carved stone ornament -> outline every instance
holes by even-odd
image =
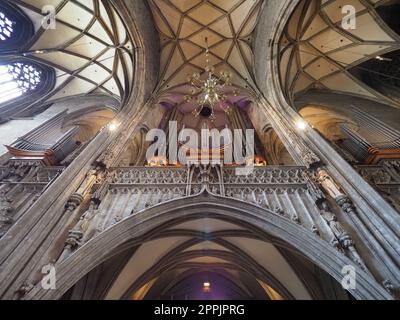
[[[349,197],[345,195],[341,195],[335,199],[338,205],[342,208],[343,212],[347,213],[348,214],[356,214],[356,210],[353,203],[352,202]]]
[[[7,231],[11,226],[13,222],[13,216],[14,210],[11,204],[12,201],[5,194],[5,190],[3,190],[0,194],[0,238],[2,238]]]
[[[24,296],[30,292],[34,287],[34,285],[30,283],[26,283],[22,285],[17,291],[17,292],[20,296]]]
[[[390,280],[384,280],[386,281],[382,281],[384,282],[382,283],[387,292],[388,292],[392,295],[394,295],[394,292],[395,288],[393,284]]]
[[[331,177],[326,170],[319,170],[318,173],[317,179],[318,181],[326,192],[334,199],[335,199],[344,195],[340,188],[336,183]]]
[[[80,241],[82,239],[83,233],[77,230],[71,230],[69,233],[69,234],[66,241],[66,247],[71,250],[73,250],[80,245]]]
[[[74,193],[69,199],[66,204],[66,206],[65,206],[68,211],[73,211],[81,204],[83,200],[83,196],[77,193]]]
[[[289,141],[290,139],[291,145],[291,146],[295,148],[297,153],[300,157],[302,161],[307,168],[311,168],[316,166],[321,163],[321,159],[308,147],[304,144],[304,143],[292,130],[288,128],[287,130]]]

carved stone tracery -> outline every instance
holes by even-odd
[[[247,176],[235,175],[235,168],[231,167],[211,166],[201,166],[161,168],[139,167],[113,168],[104,173],[102,177],[93,185],[94,193],[89,207],[75,226],[70,232],[66,242],[64,251],[59,260],[63,260],[82,245],[104,230],[128,217],[148,208],[173,200],[193,196],[205,192],[213,195],[237,199],[263,208],[303,226],[310,232],[317,236],[332,242],[332,234],[334,238],[332,245],[336,246],[349,255],[358,264],[365,267],[355,248],[352,240],[330,209],[323,193],[315,183],[310,183],[309,172],[305,167],[257,167]],[[314,213],[302,210],[309,199],[310,195],[317,205]],[[331,233],[319,228],[322,221],[326,223]]]
[[[19,217],[26,209],[35,202],[45,189],[59,176],[63,169],[62,167],[45,167],[41,161],[24,159],[11,159],[6,166],[0,166],[0,238],[2,238],[15,222],[17,212]],[[22,198],[24,198],[24,205],[18,205],[18,208],[14,207],[14,204],[19,203]],[[25,198],[27,193],[29,196]]]

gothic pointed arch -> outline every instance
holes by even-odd
[[[19,7],[7,1],[0,3],[0,54],[18,52],[23,51],[23,50],[34,35],[34,27],[33,23],[26,13]]]
[[[400,111],[398,59],[400,38],[394,19],[382,13],[398,0],[154,0],[132,1],[100,0],[52,0],[56,29],[43,27],[43,1],[29,0],[0,1],[4,9],[10,2],[15,11],[0,10],[0,46],[12,51],[0,51],[0,72],[7,80],[0,83],[19,96],[0,90],[7,101],[0,105],[0,150],[9,152],[0,158],[0,299],[212,299],[216,297],[231,299],[385,299],[400,298]],[[212,87],[225,85],[220,102],[213,114],[211,105],[203,105],[204,112],[196,112],[203,96],[186,78],[206,79],[207,69],[221,75]],[[344,3],[355,7],[358,28],[347,30],[341,22]],[[33,36],[26,30],[17,30],[18,12],[33,23]],[[207,129],[211,131],[208,144],[185,144],[182,135],[187,131],[192,139],[207,142]],[[21,34],[26,42],[16,50],[9,41]],[[56,279],[44,274],[43,266],[56,270]],[[42,286],[49,279],[57,290],[45,290]],[[189,150],[189,162],[174,156]],[[253,141],[254,157],[248,154],[247,142]],[[148,134],[156,131],[161,134],[152,143]],[[229,160],[231,150],[239,159]],[[160,141],[157,153],[150,149]]]
[[[33,115],[38,111],[28,107],[31,104],[40,99],[47,94],[54,88],[56,81],[56,74],[54,69],[46,65],[31,59],[21,57],[19,58],[10,58],[2,59],[0,63],[0,71],[3,80],[0,86],[0,122],[6,121],[14,117],[26,115]]]
[[[340,282],[343,276],[341,272],[344,266],[352,265],[351,261],[337,252],[333,247],[326,244],[316,237],[311,235],[295,224],[269,211],[241,201],[215,196],[204,194],[168,202],[151,208],[141,212],[140,218],[136,214],[116,224],[88,242],[68,258],[56,266],[58,273],[57,289],[49,291],[41,289],[40,285],[36,287],[28,294],[27,299],[40,299],[59,298],[65,293],[86,274],[103,262],[130,247],[135,247],[143,243],[147,237],[154,238],[160,231],[198,219],[206,213],[208,218],[219,220],[235,225],[245,226],[257,234],[266,237],[278,245],[300,253]],[[360,299],[375,299],[390,298],[387,292],[375,282],[373,278],[357,267],[356,268],[358,276],[358,284],[356,290],[350,290],[353,296]]]

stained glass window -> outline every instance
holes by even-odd
[[[21,96],[26,93],[35,90],[41,81],[41,77],[42,73],[36,69],[37,68],[32,65],[18,62],[5,65],[0,65],[0,103],[2,103],[16,98]]]
[[[4,41],[11,38],[12,34],[14,30],[13,26],[14,24],[4,13],[0,11],[0,41]]]

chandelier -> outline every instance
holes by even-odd
[[[194,99],[196,99],[197,108],[192,113],[196,118],[200,115],[204,117],[209,118],[213,121],[215,120],[215,108],[218,107],[228,114],[230,110],[230,106],[227,102],[227,96],[224,89],[232,85],[232,74],[233,73],[221,70],[219,76],[214,75],[215,67],[210,64],[210,52],[207,38],[205,38],[206,48],[206,65],[205,70],[207,77],[205,80],[201,79],[200,73],[195,73],[188,77],[188,82],[192,87],[189,95],[185,96],[185,101],[190,102]],[[237,97],[238,92],[234,89],[231,94]]]

